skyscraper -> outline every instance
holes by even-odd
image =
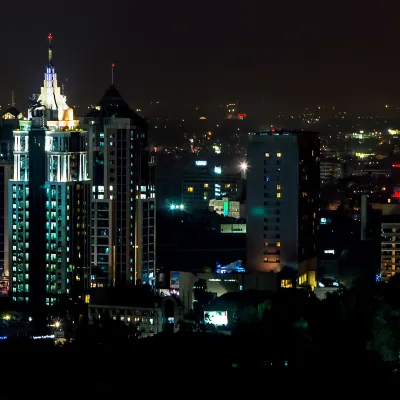
[[[45,304],[50,305],[54,303],[59,295],[82,291],[88,285],[90,252],[90,182],[87,175],[86,133],[78,128],[78,121],[73,119],[73,110],[67,106],[65,96],[60,93],[52,60],[51,35],[49,35],[49,61],[46,68],[44,84],[38,100],[32,98],[29,112],[30,120],[20,120],[20,129],[13,132],[14,140],[14,175],[9,184],[10,289],[13,301],[28,302],[36,309],[42,309]]]
[[[317,217],[319,209],[319,172],[320,150],[318,134],[311,132],[281,131],[271,130],[250,135],[248,149],[247,196],[247,264],[249,269],[259,271],[272,272],[279,272],[285,267],[290,267],[298,271],[298,283],[315,285]]]
[[[97,105],[83,121],[89,132],[89,172],[93,182],[92,243],[91,257],[92,273],[92,286],[144,283],[154,284],[156,271],[155,242],[156,207],[155,200],[155,167],[148,149],[147,126],[146,121],[135,113],[122,98],[115,86],[111,85]]]

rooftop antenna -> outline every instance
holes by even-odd
[[[112,86],[114,83],[114,71],[115,65],[113,62],[112,65],[111,76],[112,80],[111,78]]]
[[[15,103],[14,98],[14,90],[12,90],[12,94],[11,105],[13,108]]]
[[[51,33],[49,33],[48,38],[49,43],[48,48],[48,54],[49,62],[49,66],[52,66],[52,47],[51,45],[53,37]]]

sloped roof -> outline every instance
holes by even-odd
[[[9,113],[12,114],[16,118],[22,113],[19,110],[14,107],[11,107],[0,113],[0,118],[1,118],[5,115]]]
[[[128,118],[133,119],[139,123],[145,124],[145,120],[134,112],[124,100],[115,86],[111,85],[106,91],[101,99],[97,105],[100,109],[94,109],[90,111],[87,117],[99,118],[109,118],[113,117],[118,118]]]

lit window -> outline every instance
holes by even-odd
[[[193,192],[194,190],[194,188],[192,187],[188,187],[187,191],[189,192]]]
[[[281,189],[281,185],[279,184],[277,184],[277,188],[276,186],[277,190],[279,190]]]
[[[279,158],[283,155],[280,153],[281,152],[277,153],[277,157],[279,157]]]
[[[281,198],[281,194],[279,191],[277,194],[277,198]]]
[[[110,186],[109,189],[111,191],[113,191],[113,186]]]
[[[265,153],[265,157],[269,157],[271,155],[269,153]]]
[[[276,244],[276,247],[280,247],[281,245],[280,241],[279,243],[278,241]]]
[[[312,150],[312,156],[314,156],[314,150]]]
[[[207,184],[206,182],[204,185],[204,188],[208,188],[209,186],[208,182]]]
[[[292,288],[292,281],[290,280],[281,280],[281,288]]]
[[[231,184],[226,184],[225,186],[226,188],[230,188]]]
[[[268,247],[268,242],[264,242],[264,247]]]

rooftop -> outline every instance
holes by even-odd
[[[144,119],[135,113],[124,100],[119,92],[115,86],[111,85],[106,91],[95,109],[93,109],[88,113],[87,117],[98,118],[109,118],[113,117],[118,118],[128,118],[132,119],[136,121],[140,124],[145,123]]]
[[[17,109],[15,107],[11,107],[1,112],[0,113],[0,118],[3,118],[6,114],[10,114],[16,118],[18,118],[21,114],[21,112]]]

